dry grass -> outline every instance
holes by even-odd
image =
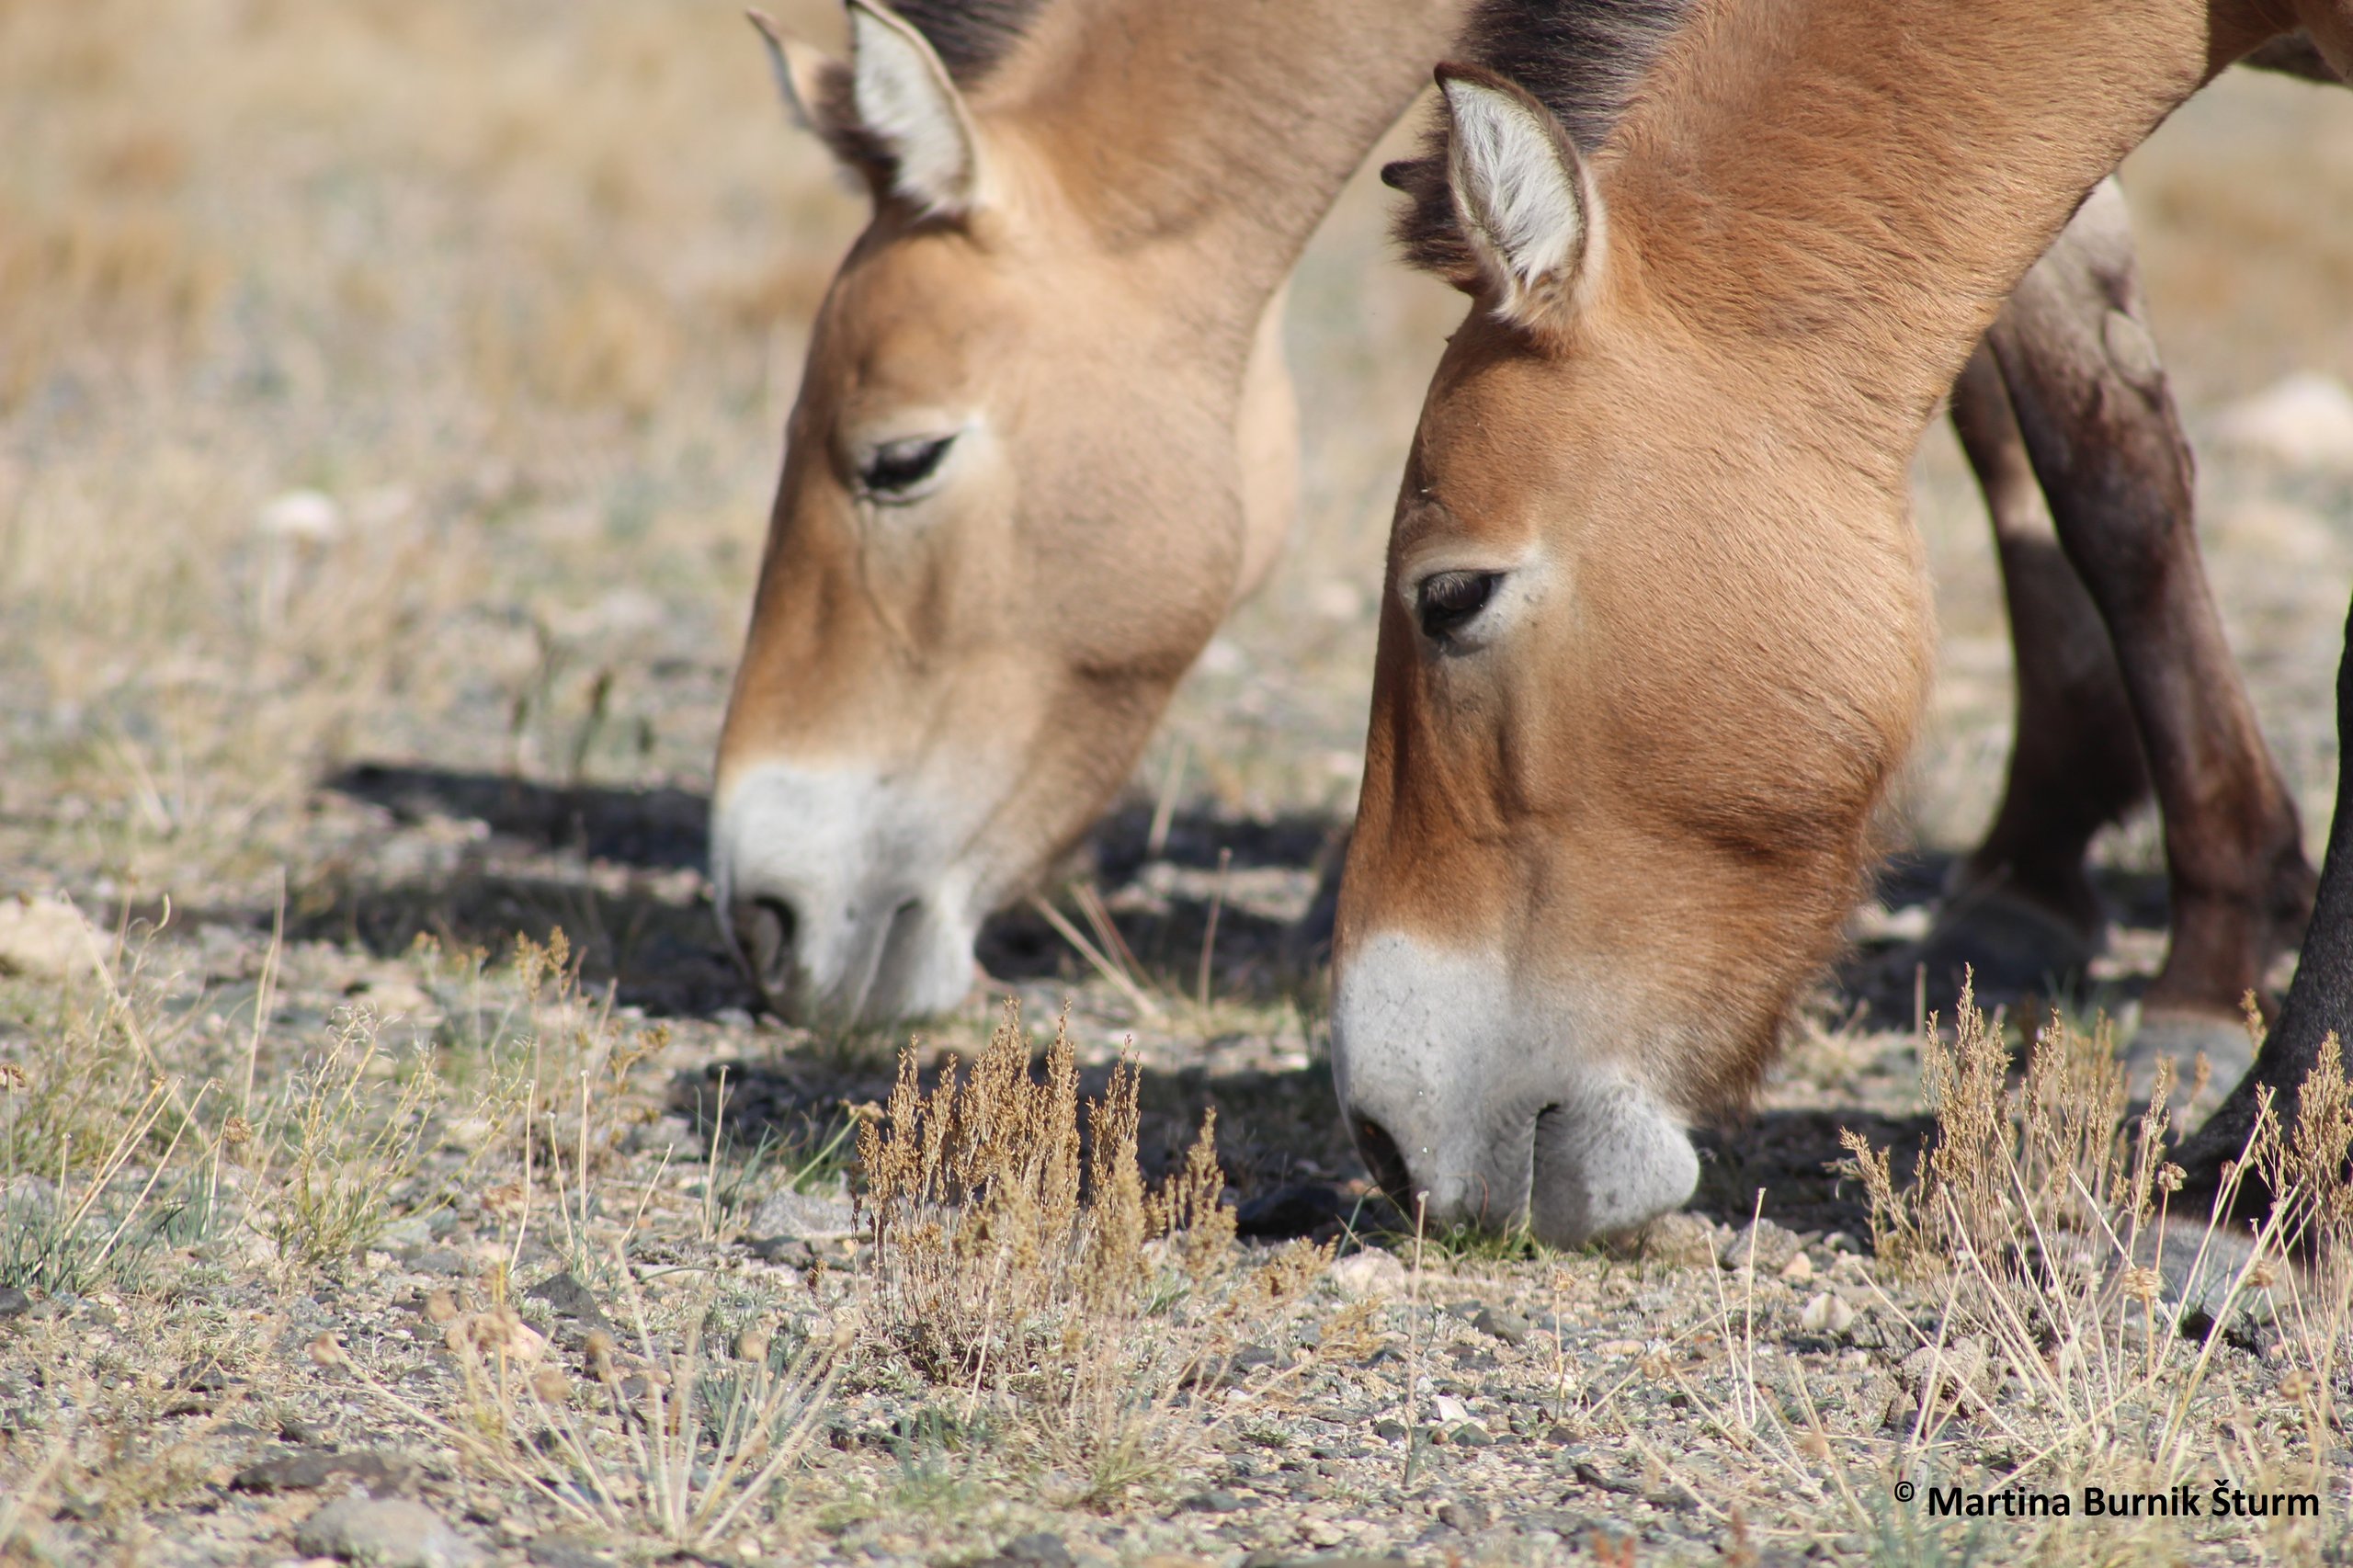
[[[1115,1560],[1350,1551],[1520,1562],[1563,1551],[1802,1550],[1827,1527],[1835,1560],[2342,1554],[2344,1510],[2229,1536],[1949,1531],[1887,1501],[1893,1476],[2133,1484],[2192,1471],[2302,1489],[2343,1445],[2345,1343],[2341,1105],[2311,1101],[2302,1140],[2260,1146],[2298,1204],[2263,1235],[2214,1241],[2216,1290],[2268,1307],[2269,1323],[2190,1338],[2137,1250],[2167,1216],[2162,1161],[2082,1035],[2051,1030],[2016,1085],[1983,1028],[1929,1050],[1942,1141],[1925,1171],[1880,1170],[1881,1260],[1809,1281],[1539,1254],[1509,1238],[1426,1237],[1404,1295],[1338,1292],[1324,1249],[1233,1243],[1218,1186],[1346,1181],[1312,999],[1267,978],[1266,928],[1305,869],[1200,861],[1154,885],[1083,884],[1055,908],[1078,960],[1024,992],[1033,1018],[1074,994],[1044,1052],[991,1005],[936,1024],[968,1067],[880,1041],[771,1034],[700,992],[668,1008],[619,983],[711,958],[692,846],[645,860],[499,806],[392,807],[319,787],[347,763],[390,758],[506,788],[703,791],[809,314],[861,214],[812,145],[788,131],[735,6],[406,0],[0,0],[0,892],[69,889],[99,923],[97,971],[0,974],[0,1279],[28,1309],[0,1323],[0,1560],[281,1560],[318,1492],[265,1496],[223,1482],[256,1458],[391,1446],[420,1462],[432,1506],[513,1556],[529,1530],[745,1559],[963,1561],[1040,1528]],[[1183,817],[1342,812],[1354,792],[1382,546],[1405,437],[1457,298],[1381,258],[1386,197],[1369,176],[1347,191],[1292,292],[1307,414],[1306,510],[1290,552],[1182,693],[1138,780],[1156,856]],[[2174,122],[2133,168],[2159,326],[2191,416],[2293,368],[2353,372],[2342,332],[2352,96],[2234,82]],[[2345,498],[2208,460],[2208,520],[2225,609],[2308,812],[2325,803]],[[1982,522],[1941,437],[1922,462],[1924,523],[1945,604],[1947,680],[1912,807],[1931,841],[1963,842],[1991,798],[2007,712]],[[864,1230],[765,1261],[745,1232],[768,1198],[841,1204],[842,1102],[887,1102],[859,1124]],[[1879,1058],[1907,1043],[1851,1018],[1810,1039],[1809,1105],[1916,1104]],[[766,1134],[688,1119],[673,1084],[720,1056],[745,1064],[730,1103],[790,1091]],[[1542,1540],[1433,1522],[1476,1500],[1580,1517]],[[1991,1400],[1901,1365],[1937,1345],[2002,1369]],[[1834,1293],[1890,1332],[1886,1346],[1804,1328],[1806,1302]],[[1466,1326],[1472,1296],[1553,1318],[1518,1346]],[[1186,899],[1220,913],[1161,951],[1121,932]],[[585,1330],[531,1290],[566,1273],[610,1319]],[[1223,1111],[1155,1188],[1142,1173],[1211,1100]],[[835,8],[805,0],[786,19],[822,35]],[[1171,1512],[1202,1493],[1256,1506]]]

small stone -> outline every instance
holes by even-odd
[[[1779,1272],[1779,1277],[1784,1281],[1794,1285],[1809,1282],[1813,1277],[1815,1271],[1811,1259],[1803,1251],[1799,1251]]]
[[[534,1366],[545,1353],[548,1339],[507,1306],[500,1306],[483,1312],[460,1314],[443,1325],[445,1344],[453,1351],[468,1349],[486,1359],[501,1358],[524,1366]]]
[[[837,1197],[806,1194],[787,1190],[767,1196],[747,1215],[745,1227],[747,1236],[768,1242],[786,1239],[811,1241],[836,1239],[856,1234],[856,1227],[849,1202]]]
[[[611,1326],[592,1292],[568,1271],[559,1273],[525,1290],[525,1299],[544,1301],[560,1319],[565,1320],[576,1334],[598,1329],[610,1330]]]
[[[423,1216],[412,1215],[392,1221],[385,1226],[377,1238],[378,1245],[395,1252],[405,1252],[428,1247],[432,1240],[429,1221]]]
[[[1508,1309],[1487,1307],[1483,1309],[1472,1319],[1473,1327],[1508,1345],[1517,1346],[1524,1344],[1533,1328],[1526,1318]]]
[[[1000,1562],[1019,1568],[1073,1568],[1074,1559],[1063,1537],[1044,1532],[1035,1532],[1015,1538],[999,1548],[995,1558]]]
[[[1471,1448],[1483,1448],[1493,1446],[1495,1440],[1480,1422],[1471,1421],[1449,1428],[1446,1434],[1446,1441],[1450,1446]]]
[[[1392,1296],[1405,1292],[1408,1282],[1407,1272],[1401,1261],[1386,1250],[1369,1248],[1338,1260],[1331,1267],[1331,1278],[1343,1295],[1355,1299]]]
[[[575,1536],[547,1535],[535,1538],[524,1546],[526,1559],[537,1568],[611,1568],[615,1559],[594,1543]]]
[[[1614,1256],[1675,1267],[1712,1267],[1716,1261],[1718,1244],[1716,1230],[1703,1217],[1685,1211],[1677,1211],[1655,1218],[1642,1228],[1608,1238],[1605,1248]]]
[[[428,1507],[413,1501],[348,1497],[330,1503],[306,1520],[295,1537],[298,1549],[312,1555],[339,1558],[369,1568],[469,1568],[486,1560],[483,1551],[461,1537]]]
[[[1471,1417],[1468,1408],[1461,1399],[1452,1395],[1441,1394],[1434,1397],[1431,1403],[1431,1409],[1434,1419],[1443,1425],[1451,1426],[1469,1421]]]
[[[1232,1493],[1222,1490],[1211,1490],[1194,1495],[1182,1506],[1188,1510],[1220,1514],[1241,1512],[1251,1505]]]
[[[1802,1311],[1801,1325],[1810,1333],[1844,1335],[1852,1325],[1857,1315],[1854,1308],[1836,1292],[1822,1292],[1810,1300]]]
[[[1438,1521],[1449,1528],[1465,1534],[1476,1534],[1487,1528],[1491,1521],[1491,1516],[1485,1507],[1474,1502],[1452,1501],[1440,1506],[1437,1514]]]
[[[1795,1233],[1773,1221],[1760,1218],[1737,1230],[1723,1244],[1718,1255],[1719,1265],[1726,1270],[1752,1267],[1761,1275],[1773,1275],[1784,1268],[1800,1250],[1801,1241]]]
[[[1371,1429],[1375,1436],[1390,1441],[1402,1441],[1410,1436],[1410,1430],[1404,1422],[1393,1417],[1383,1417],[1374,1422]]]
[[[237,1472],[229,1483],[235,1490],[265,1494],[319,1489],[332,1483],[358,1484],[378,1498],[405,1491],[414,1482],[420,1467],[415,1460],[397,1453],[374,1450],[358,1450],[349,1452],[286,1454],[260,1460]]]
[[[15,973],[39,979],[64,978],[97,971],[108,944],[96,926],[69,903],[49,899],[0,898],[0,973]]]
[[[1905,1389],[1915,1396],[1915,1410],[1936,1400],[1982,1406],[1998,1387],[2001,1370],[1980,1339],[1969,1337],[1940,1346],[1922,1346],[1907,1356],[1898,1371]]]

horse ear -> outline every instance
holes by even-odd
[[[954,218],[976,207],[980,176],[979,142],[962,97],[925,36],[878,0],[848,0],[852,59],[846,64],[782,34],[769,18],[756,10],[748,14],[767,47],[780,93],[793,119],[820,136],[843,162],[867,176],[878,201],[902,201],[922,214]]]
[[[774,78],[788,114],[795,125],[835,143],[837,132],[852,128],[844,120],[849,100],[847,67],[811,45],[785,34],[770,16],[752,8],[745,13],[766,44]]]
[[[1477,263],[1495,314],[1515,324],[1535,329],[1563,324],[1599,260],[1602,210],[1586,166],[1557,118],[1523,89],[1497,74],[1474,67],[1445,64],[1437,73],[1449,122],[1447,176],[1460,233]]]

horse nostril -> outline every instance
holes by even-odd
[[[1410,1207],[1412,1182],[1411,1172],[1395,1142],[1379,1123],[1368,1118],[1355,1118],[1352,1128],[1355,1142],[1376,1184],[1401,1208]]]
[[[731,924],[738,951],[759,987],[772,1000],[789,994],[792,979],[798,919],[791,907],[775,897],[736,901],[730,908]]]

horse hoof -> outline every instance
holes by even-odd
[[[2175,1068],[2174,1087],[2169,1095],[2177,1127],[2185,1131],[2196,1124],[2227,1095],[2252,1064],[2256,1049],[2242,1018],[2209,1012],[2173,1008],[2144,1008],[2140,1022],[2120,1053],[2130,1098],[2144,1101],[2153,1091],[2160,1061],[2171,1058]],[[2191,1097],[2197,1058],[2202,1053],[2211,1067],[2209,1084],[2193,1104]]]

